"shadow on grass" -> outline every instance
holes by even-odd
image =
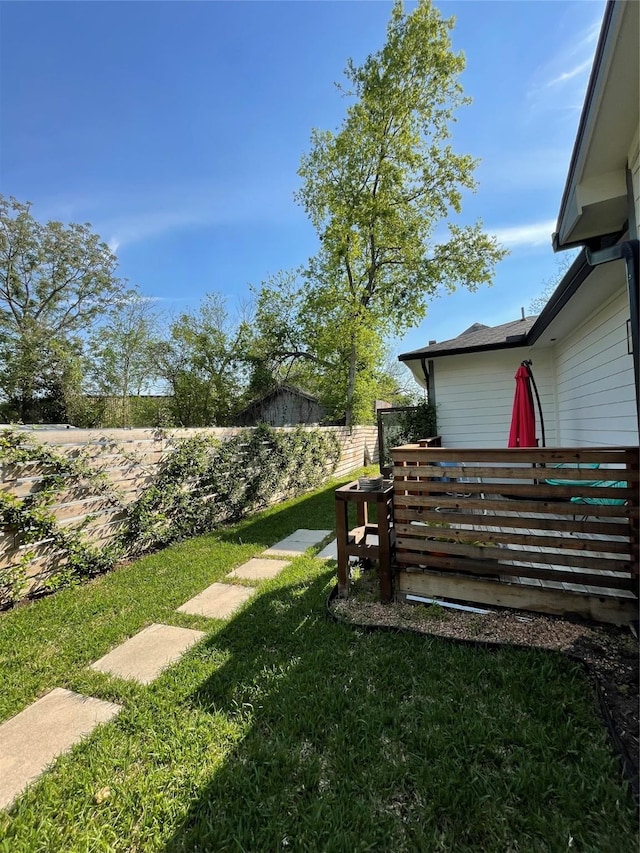
[[[578,848],[621,850],[633,839],[633,809],[620,815],[621,786],[608,777],[614,760],[592,732],[597,725],[581,674],[572,666],[543,653],[506,650],[491,653],[452,645],[433,637],[361,632],[326,620],[323,607],[332,573],[316,563],[306,578],[264,592],[200,649],[203,655],[226,650],[227,661],[190,696],[189,703],[200,712],[223,715],[241,725],[244,734],[206,785],[165,848],[169,851],[239,851],[564,850],[571,834]]]

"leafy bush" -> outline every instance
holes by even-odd
[[[54,567],[43,580],[43,588],[52,590],[75,583],[83,577],[92,576],[111,567],[120,554],[119,546],[97,547],[83,536],[83,528],[94,518],[88,514],[79,527],[60,526],[52,509],[60,491],[76,487],[87,487],[94,494],[101,494],[113,505],[118,505],[120,497],[104,473],[92,467],[86,454],[82,452],[67,456],[30,439],[18,430],[1,430],[0,435],[0,464],[4,469],[35,462],[42,476],[36,491],[21,498],[4,491],[0,492],[0,536],[14,536],[22,551],[17,563],[0,568],[0,607],[8,605],[19,599],[26,585],[28,567],[35,557],[35,551],[30,546],[45,542],[48,553],[56,556],[50,561]]]
[[[380,450],[380,468],[392,466],[390,449],[404,444],[416,442],[420,439],[431,437],[437,435],[437,427],[436,406],[431,403],[424,401],[409,409],[390,411],[386,413],[381,413],[382,431],[382,438]]]
[[[340,444],[335,434],[316,430],[297,429],[286,433],[263,425],[253,430],[246,430],[230,439],[221,442],[203,433],[179,442],[162,465],[155,481],[129,509],[126,531],[127,551],[138,553],[178,539],[208,531],[223,523],[237,520],[268,505],[275,500],[293,496],[321,484],[335,469],[340,455]]]
[[[22,497],[0,490],[0,537],[12,537],[21,550],[12,563],[0,568],[0,608],[19,600],[26,586],[29,568],[36,558],[35,546],[50,559],[41,588],[53,590],[109,570],[118,560],[184,538],[215,529],[220,524],[239,519],[279,499],[289,498],[321,484],[335,469],[340,456],[340,443],[335,433],[298,429],[285,432],[262,426],[221,441],[203,432],[186,439],[166,437],[174,447],[162,462],[152,484],[126,510],[121,533],[108,545],[92,543],[84,528],[97,517],[88,514],[79,526],[60,525],[53,510],[62,491],[77,488],[94,495],[102,495],[110,505],[123,507],[121,494],[112,486],[106,474],[93,465],[84,452],[69,457],[35,441],[18,430],[0,430],[0,465],[6,470],[34,462],[41,476],[37,491]],[[118,447],[121,457],[132,455]],[[117,447],[113,442],[106,448],[111,452]]]

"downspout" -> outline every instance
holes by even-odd
[[[640,431],[640,404],[639,329],[640,322],[639,313],[639,253],[640,241],[635,238],[598,251],[592,251],[586,246],[586,260],[592,267],[618,260],[624,260],[627,280],[630,311],[633,359],[635,383],[637,423]]]
[[[432,359],[427,363],[426,359],[423,356],[420,361],[425,381],[427,392],[428,402],[435,406],[436,402],[435,395],[434,367]]]
[[[427,368],[427,364],[426,360],[423,356],[420,361],[427,391],[429,393],[430,376]]]

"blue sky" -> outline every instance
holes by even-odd
[[[152,2],[2,2],[0,9],[0,185],[2,193],[32,202],[35,218],[89,223],[118,254],[121,275],[171,313],[195,306],[211,290],[229,295],[231,305],[271,274],[303,264],[317,249],[316,234],[293,199],[301,155],[308,150],[311,128],[338,129],[346,106],[333,84],[341,79],[348,56],[359,62],[383,45],[391,2]],[[422,325],[393,342],[396,353],[454,336],[477,320],[491,325],[516,319],[558,269],[550,245],[605,0],[487,2],[480,0],[435,3],[445,16],[455,15],[454,48],[465,52],[468,64],[461,83],[474,104],[459,112],[453,139],[455,150],[480,158],[478,193],[464,198],[463,221],[481,220],[512,252],[498,267],[494,285],[472,294],[464,291],[434,300]]]

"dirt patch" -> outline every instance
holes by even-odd
[[[486,643],[507,644],[559,651],[585,664],[596,677],[605,720],[608,714],[613,725],[612,735],[623,759],[630,759],[632,765],[626,767],[626,774],[637,778],[639,763],[639,712],[638,637],[632,629],[558,618],[535,613],[494,609],[483,606],[486,614],[447,609],[438,605],[432,606],[393,603],[384,605],[377,601],[377,580],[374,572],[363,572],[354,580],[349,600],[335,600],[330,607],[339,619],[358,625],[392,627],[460,640]]]

